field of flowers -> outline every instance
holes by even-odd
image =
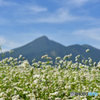
[[[80,55],[76,56],[75,59],[76,63],[74,63],[70,60],[67,60],[71,58],[72,54],[66,55],[62,59],[59,57],[54,58],[56,59],[55,65],[52,64],[52,58],[47,55],[42,56],[41,58],[43,59],[47,59],[47,61],[45,62],[40,62],[42,61],[35,62],[35,59],[33,59],[32,64],[31,66],[28,61],[23,58],[21,54],[19,57],[20,58],[15,58],[11,57],[3,59],[4,53],[0,52],[2,53],[2,59],[0,62],[0,100],[100,100],[100,62],[96,63],[96,62],[93,63],[91,58],[89,56],[88,60],[85,60],[79,61]],[[70,94],[72,91],[77,92],[96,92],[99,94],[96,96],[92,96],[82,95],[70,96]],[[85,51],[89,53],[89,49]],[[9,52],[12,53],[12,51]],[[22,59],[23,61],[20,60]]]

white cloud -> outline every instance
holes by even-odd
[[[54,2],[59,3],[59,4],[64,6],[68,8],[80,7],[84,5],[88,2],[91,1],[89,2],[94,2],[91,0],[63,0],[61,1],[57,0],[53,0]],[[95,0],[93,1],[98,1],[96,0]]]
[[[76,6],[81,6],[88,2],[88,1],[92,1],[90,0],[69,0],[68,4],[70,4]]]
[[[25,4],[23,5],[19,5],[17,10],[16,10],[15,14],[18,15],[24,16],[24,17],[28,15],[29,17],[31,15],[32,16],[42,12],[46,12],[48,10],[47,7],[42,7],[35,4],[31,5],[33,4],[26,4],[28,5]]]
[[[60,9],[58,9],[55,13],[51,14],[49,14],[49,15],[44,17],[44,18],[37,19],[38,22],[42,22],[55,23],[62,23],[63,22],[75,20],[75,17],[74,17],[70,14],[68,10]]]
[[[17,43],[13,41],[11,41],[1,36],[0,37],[0,45],[2,45],[2,48],[3,52],[6,51],[8,51],[14,48],[22,46],[22,44],[21,43]]]
[[[61,0],[63,1],[55,0],[51,0],[53,1],[60,4],[61,5],[62,5],[68,8],[80,7],[88,3],[95,3],[100,2],[100,0]]]
[[[11,51],[9,49],[2,49],[2,53],[3,52]]]
[[[17,3],[5,1],[6,0],[0,0],[0,6],[7,5],[9,6],[14,5],[19,5]]]
[[[61,1],[60,2],[60,3],[67,4],[66,7],[60,6],[62,7],[58,8],[54,11],[52,13],[50,12],[49,11],[47,7],[39,6],[36,4],[26,4],[28,5],[24,4],[18,4],[20,5],[15,7],[17,8],[13,8],[16,10],[14,10],[10,13],[12,16],[12,20],[7,21],[6,19],[0,19],[0,25],[10,22],[9,24],[13,23],[14,24],[23,23],[21,24],[26,23],[62,23],[75,21],[79,22],[86,21],[86,22],[88,21],[89,23],[92,22],[94,23],[95,21],[94,19],[86,15],[80,15],[82,16],[72,14],[70,9],[71,8],[67,7],[67,5],[71,7],[76,6],[81,6],[87,2],[91,0],[63,0]],[[2,0],[0,0],[0,5],[3,4],[17,4],[15,3],[9,2]],[[98,23],[98,20],[97,21]]]
[[[80,22],[85,21],[91,23],[89,22],[93,22],[94,24],[95,20],[95,19],[91,17],[86,15],[83,13],[85,15],[76,15],[72,14],[70,8],[67,7],[67,5],[71,7],[73,7],[75,5],[79,6],[80,4],[80,6],[89,1],[91,0],[70,0],[68,1],[63,0],[61,3],[63,2],[65,5],[67,3],[66,7],[60,6],[62,7],[58,8],[51,13],[52,12],[49,12],[48,8],[44,7],[36,6],[38,5],[30,6],[24,5],[24,6],[21,13],[19,14],[24,14],[26,15],[22,18],[15,21],[19,21],[18,22],[23,24],[24,23],[62,23],[75,21]],[[67,2],[65,4],[64,2],[64,1]],[[40,13],[41,12],[43,13]]]
[[[83,30],[78,30],[73,33],[80,36],[84,36],[95,40],[100,41],[100,28],[95,28],[91,29]]]
[[[58,23],[73,22],[75,21],[80,22],[84,22],[85,21],[91,23],[89,22],[94,22],[97,20],[88,16],[76,16],[71,14],[69,10],[69,9],[64,8],[60,8],[58,9],[52,13],[48,12],[46,12],[42,14],[40,14],[40,15],[36,17],[34,16],[35,17],[25,18],[24,20],[24,18],[18,21],[21,23]]]
[[[58,0],[52,0],[52,1],[57,3],[63,7],[70,9],[73,9],[77,7],[81,8],[81,7],[87,4],[93,3],[93,4],[98,2],[99,4],[100,2],[100,0],[60,0],[62,1]],[[83,9],[81,9],[81,10],[82,10]]]
[[[6,43],[5,46],[12,49],[20,46],[21,44],[20,43],[16,43],[12,41],[6,41],[7,45]]]
[[[29,6],[28,9],[33,11],[36,12],[42,12],[47,11],[47,8],[45,7],[33,6]]]
[[[76,17],[71,15],[67,9],[59,8],[61,9],[57,9],[54,13],[49,13],[49,12],[42,15],[41,14],[41,18],[40,16],[35,18],[26,19],[24,20],[20,20],[21,23],[62,23],[72,21],[78,19]]]
[[[0,45],[4,44],[6,41],[3,37],[0,37]]]

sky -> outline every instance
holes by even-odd
[[[88,44],[97,48],[100,49],[100,11],[99,13],[100,5],[100,0],[0,0],[0,45],[2,45],[3,52],[4,51],[8,51],[15,48],[22,46],[30,42],[31,42],[37,38],[40,37],[44,35],[48,37],[49,39],[57,42],[65,46],[67,46],[77,44],[83,45],[84,44]]]

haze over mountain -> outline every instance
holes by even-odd
[[[66,55],[70,54],[71,52],[72,56],[71,60],[74,62],[75,62],[75,55],[76,57],[79,53],[81,55],[80,59],[88,59],[89,55],[89,54],[85,52],[87,50],[85,49],[90,49],[90,53],[94,63],[94,61],[98,62],[100,59],[100,50],[91,46],[86,44],[82,45],[74,44],[76,45],[65,46],[61,44],[54,41],[50,40],[45,36],[41,36],[43,37],[40,37],[29,43],[23,46],[17,48],[11,49],[14,50],[13,55],[14,58],[18,58],[20,56],[18,55],[23,55],[24,58],[28,60],[31,65],[32,60],[33,60],[35,57],[36,61],[41,61],[41,56],[46,55],[44,54],[48,54],[48,56],[52,57],[53,62],[57,56],[60,56],[62,58]],[[12,55],[8,53],[10,52],[6,52],[5,54],[5,58],[8,57],[12,56]],[[0,55],[0,61],[1,59],[1,53]]]

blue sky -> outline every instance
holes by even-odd
[[[2,45],[3,52],[4,51],[10,50],[14,48],[19,47],[28,43],[39,37],[44,35],[48,37],[50,39],[60,43],[66,46],[72,45],[75,44],[80,44],[80,45],[84,44],[88,44],[100,49],[100,11],[99,13],[100,5],[100,0],[0,0],[0,45]]]

